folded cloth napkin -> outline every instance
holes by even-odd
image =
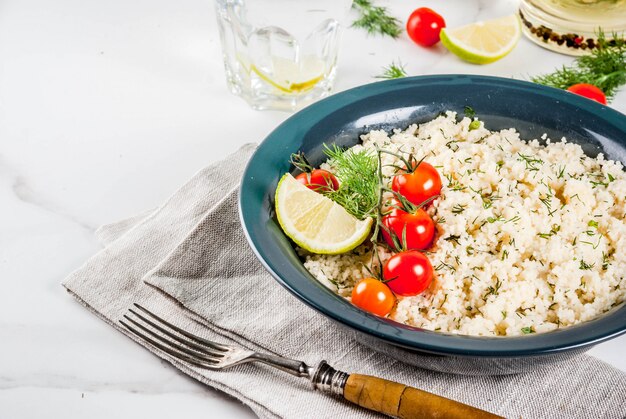
[[[473,405],[506,417],[541,418],[626,418],[626,374],[586,354],[530,373],[498,376],[467,376],[438,373],[408,365],[372,350],[357,341],[342,328],[297,300],[269,276],[249,248],[239,223],[237,208],[238,181],[245,163],[255,148],[249,144],[227,159],[201,171],[160,207],[149,213],[100,228],[97,233],[106,246],[64,281],[66,289],[96,315],[187,374],[204,383],[232,395],[248,405],[261,417],[301,418],[306,417],[378,417],[378,415],[312,390],[310,383],[263,365],[243,365],[222,371],[206,371],[177,360],[155,348],[140,342],[117,323],[133,304],[138,302],[180,326],[210,339],[297,359],[313,364],[325,358],[337,369],[373,375],[401,382]]]

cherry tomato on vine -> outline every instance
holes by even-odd
[[[407,35],[416,43],[425,47],[429,47],[440,41],[440,30],[446,26],[444,18],[429,8],[423,7],[417,9],[410,15],[406,25]]]
[[[356,306],[366,311],[383,317],[390,313],[395,303],[396,299],[394,295],[386,284],[379,280],[374,278],[365,278],[358,282],[353,289],[351,297],[352,303]]]
[[[442,186],[441,179],[438,172],[433,166],[426,162],[421,162],[414,170],[394,176],[392,183],[392,189],[404,196],[407,200],[416,205],[420,206],[423,202],[440,194]]]
[[[431,284],[433,277],[433,269],[429,260],[425,255],[418,251],[413,250],[398,253],[388,259],[383,268],[383,277],[387,285],[395,294],[405,296],[412,296],[417,295],[424,291]]]
[[[334,175],[328,171],[323,169],[315,169],[308,173],[302,173],[296,176],[296,180],[313,190],[317,192],[326,192],[339,189],[339,185],[338,181]]]
[[[567,90],[571,92],[596,101],[602,104],[606,105],[607,101],[606,97],[603,91],[599,88],[591,84],[584,83],[581,83],[570,86]]]
[[[382,234],[384,239],[388,245],[398,251],[402,249],[407,250],[415,249],[422,250],[429,248],[433,241],[435,230],[435,225],[431,217],[424,210],[420,208],[414,213],[407,212],[395,207],[390,213],[382,217],[382,225],[383,223]],[[404,236],[406,243],[403,243]],[[397,242],[393,241],[395,237]],[[399,242],[400,246],[396,246]]]

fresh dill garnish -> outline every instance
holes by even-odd
[[[483,301],[486,301],[488,296],[491,295],[497,295],[499,294],[499,290],[502,284],[502,282],[500,279],[496,278],[496,284],[493,286],[488,286],[487,291],[483,297],[482,296]]]
[[[464,115],[469,118],[471,119],[475,117],[476,113],[474,109],[470,106],[467,106],[467,104],[464,108]]]
[[[388,14],[385,7],[374,6],[371,0],[354,0],[353,7],[359,12],[360,16],[352,25],[353,27],[365,29],[370,34],[376,34],[387,35],[395,39],[402,33],[402,24],[400,20]]]
[[[593,185],[592,189],[594,189],[599,186],[604,186],[604,187],[608,186],[608,183],[600,181],[596,182],[597,181],[591,181],[589,182]]]
[[[363,219],[376,214],[379,194],[379,181],[377,172],[378,166],[376,155],[366,150],[356,151],[344,150],[335,145],[331,147],[325,146],[324,152],[330,159],[329,164],[334,168],[334,173],[340,181],[340,186],[338,190],[324,194],[329,198],[338,203],[350,213],[359,219]]]
[[[589,264],[584,261],[581,258],[579,268],[581,270],[591,270],[595,265],[595,263]]]
[[[553,224],[551,229],[550,232],[546,233],[539,233],[536,235],[544,239],[548,239],[552,236],[556,235],[560,230],[560,226],[555,224]]]
[[[461,236],[457,235],[451,235],[443,239],[446,241],[450,241],[456,243],[457,245],[461,244],[459,242],[459,240]]]
[[[606,253],[603,250],[602,254],[603,258],[602,263],[602,270],[607,270],[610,263],[609,260],[610,255]]]
[[[403,64],[399,60],[397,65],[394,60],[389,66],[383,68],[383,73],[375,77],[381,79],[395,79],[400,78],[407,77],[407,74]]]
[[[564,66],[553,73],[531,77],[531,81],[539,84],[562,89],[566,89],[575,84],[582,83],[591,84],[601,89],[609,101],[613,98],[620,86],[626,83],[626,40],[620,38],[617,34],[613,34],[613,40],[607,39],[601,29],[598,33],[597,48],[593,49],[591,54],[578,57],[570,67]]]
[[[520,220],[521,220],[521,217],[520,217],[517,215],[509,219],[504,222],[505,224],[511,222],[515,223]],[[514,238],[513,241],[514,243]]]
[[[521,160],[525,162],[527,171],[528,170],[533,171],[539,170],[536,164],[543,164],[544,162],[540,159],[533,158],[532,156],[525,155],[519,152],[517,153],[520,158],[519,160]]]
[[[452,207],[451,212],[454,214],[459,214],[463,212],[465,210],[466,206],[467,205],[457,204],[456,204]]]
[[[528,334],[535,333],[532,327],[522,327],[521,330],[523,334]]]

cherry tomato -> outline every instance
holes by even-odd
[[[400,244],[404,245],[402,242],[403,234],[406,240],[406,250],[414,249],[423,250],[427,249],[432,244],[435,231],[435,225],[432,219],[424,210],[420,208],[414,214],[395,208],[390,213],[382,217],[382,223],[385,228],[382,229],[382,234],[387,244],[396,250],[402,250],[395,245],[392,235],[394,235]],[[387,231],[390,230],[391,234]]]
[[[388,259],[383,268],[383,276],[388,286],[395,294],[405,296],[412,296],[417,295],[424,291],[431,284],[433,277],[433,268],[428,258],[419,251],[412,250],[398,253]]]
[[[429,8],[423,7],[415,10],[410,16],[407,22],[406,27],[407,33],[414,42],[425,47],[429,47],[440,41],[440,30],[446,26],[444,18]]]
[[[325,192],[338,189],[339,185],[338,181],[334,175],[328,171],[323,169],[315,169],[309,173],[302,173],[296,176],[296,180],[313,190],[317,192]]]
[[[352,292],[352,303],[356,306],[366,311],[383,317],[390,313],[395,303],[396,298],[386,284],[374,278],[365,278],[357,283]]]
[[[606,105],[607,101],[606,97],[602,90],[595,86],[590,84],[585,83],[581,83],[570,86],[567,90],[571,92],[596,101],[602,104]]]
[[[407,200],[416,205],[420,205],[428,199],[440,194],[442,185],[441,179],[436,169],[430,164],[422,161],[412,172],[400,174],[395,176],[392,181],[392,189],[404,196]]]

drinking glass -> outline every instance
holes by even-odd
[[[330,93],[335,76],[341,29],[341,24],[347,16],[353,0],[216,0],[216,11],[222,47],[227,83],[231,92],[242,97],[255,109],[272,109],[294,111]]]

